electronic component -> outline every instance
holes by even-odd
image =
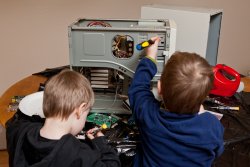
[[[11,99],[11,101],[8,106],[8,111],[15,111],[15,113],[18,109],[20,101],[26,96],[13,96]]]
[[[132,38],[133,37],[131,37],[127,35],[117,35],[113,38],[112,47],[112,51],[114,56],[118,58],[128,58],[132,56],[133,54],[134,42]]]
[[[20,101],[26,96],[14,96],[11,98],[11,102],[13,103],[17,102],[15,103],[20,103]]]
[[[94,88],[108,88],[109,86],[109,77],[110,73],[108,69],[90,69],[90,79],[91,87]]]
[[[97,113],[94,113],[90,114],[87,118],[87,122],[91,122],[97,125],[102,126],[105,124],[106,128],[104,129],[109,128],[110,128],[112,124],[113,124],[119,120],[120,118],[114,115],[108,115]]]

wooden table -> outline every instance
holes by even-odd
[[[4,92],[0,99],[0,126],[1,124],[4,128],[7,121],[9,119],[16,113],[12,111],[13,112],[8,111],[8,107],[12,97],[15,96],[24,96],[35,92],[38,91],[40,83],[44,83],[47,79],[47,78],[42,76],[36,75],[31,75],[21,80],[13,85]]]

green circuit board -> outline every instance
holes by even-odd
[[[97,113],[93,113],[89,115],[88,114],[87,121],[90,122],[91,122],[95,124],[100,126],[104,124],[106,124],[108,128],[110,128],[112,124],[113,124],[119,120],[120,118],[114,115],[108,115]]]

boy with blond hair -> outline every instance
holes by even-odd
[[[203,102],[213,85],[213,73],[212,68],[205,59],[195,53],[181,52],[177,52],[172,55],[165,66],[158,85],[158,94],[160,95],[164,107],[161,109],[161,104],[155,97],[151,91],[150,83],[157,71],[156,64],[156,59],[159,40],[158,36],[151,39],[156,42],[146,50],[147,57],[143,58],[139,63],[132,82],[129,89],[129,100],[131,108],[141,136],[141,144],[135,157],[134,166],[153,167],[165,167],[169,166],[182,167],[210,167],[215,158],[222,154],[224,149],[223,144],[223,127],[216,117],[209,113],[198,114]]]
[[[52,77],[46,84],[43,97],[43,111],[45,116],[45,120],[44,124],[37,122],[30,122],[30,119],[23,119],[16,114],[13,119],[9,120],[6,125],[7,129],[7,144],[9,155],[9,161],[10,167],[34,166],[35,167],[58,167],[95,167],[102,166],[115,167],[120,166],[120,161],[114,149],[108,145],[106,140],[101,132],[97,132],[94,136],[94,129],[90,129],[87,133],[87,136],[90,140],[90,142],[80,142],[75,136],[84,128],[87,116],[94,102],[94,94],[89,82],[84,76],[79,73],[74,71],[66,70]]]

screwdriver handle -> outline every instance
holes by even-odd
[[[154,45],[154,41],[150,39],[147,41],[145,41],[140,43],[136,45],[136,49],[138,50],[142,50],[152,45],[153,43]]]

